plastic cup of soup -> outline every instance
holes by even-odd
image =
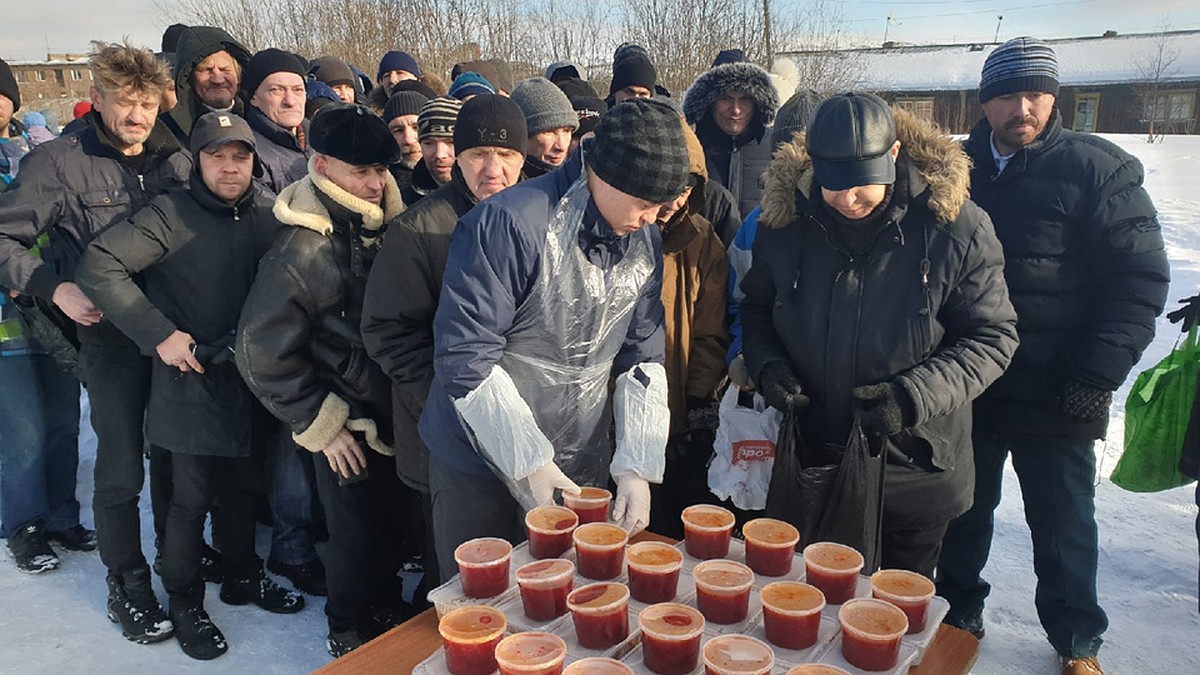
[[[495,656],[501,675],[561,675],[564,662],[567,653],[567,645],[561,637],[550,633],[540,632],[520,632],[505,638],[496,646]]]
[[[782,648],[793,650],[805,649],[814,645],[818,637],[822,610],[826,604],[824,596],[815,586],[800,582],[783,581],[769,584],[762,589],[760,595],[762,601],[764,626],[767,641]]]
[[[617,578],[621,573],[625,559],[625,551],[628,538],[627,532],[619,526],[606,523],[591,523],[577,527],[573,535],[579,574],[590,579],[599,580],[609,580]]]
[[[725,625],[739,623],[745,620],[748,614],[750,592],[754,581],[754,574],[750,568],[738,562],[727,560],[709,560],[696,565],[692,572],[697,590],[697,606],[708,622]]]
[[[614,659],[598,657],[589,657],[572,663],[563,671],[563,675],[635,675],[633,670],[628,666]]]
[[[491,607],[475,605],[457,608],[447,613],[439,622],[439,628],[446,654],[446,665],[451,675],[489,675],[498,669],[495,650],[507,628],[507,621],[503,613]]]
[[[848,671],[833,665],[814,663],[808,663],[794,667],[787,672],[787,675],[851,675]]]
[[[536,559],[557,558],[571,548],[572,534],[579,523],[578,516],[572,510],[562,507],[550,505],[533,508],[524,516],[528,537],[530,555]]]
[[[643,662],[646,668],[660,675],[683,675],[693,672],[699,664],[701,636],[705,625],[705,617],[694,608],[676,603],[660,603],[648,607],[639,614],[639,623],[642,634],[642,648]]]
[[[460,569],[460,578],[464,593],[467,597],[479,599],[494,597],[508,589],[512,546],[508,541],[497,538],[479,538],[466,541],[455,550],[455,559]]]
[[[516,579],[519,587],[525,614],[531,620],[541,622],[550,621],[567,613],[566,599],[573,587],[575,566],[570,560],[556,559],[534,561],[524,565],[516,571]]]
[[[758,518],[747,522],[742,529],[745,540],[746,564],[757,574],[770,577],[783,577],[791,572],[795,555],[795,549],[800,537],[799,531],[792,525],[783,521],[767,518]]]
[[[696,559],[705,560],[724,558],[728,556],[730,542],[735,519],[733,513],[721,507],[701,504],[688,507],[681,514],[684,529],[685,549],[689,555]]]
[[[646,541],[630,545],[627,550],[626,557],[631,595],[637,601],[649,604],[673,601],[676,596],[680,571],[683,560],[683,554],[675,547],[661,542]]]
[[[829,604],[842,604],[854,597],[856,590],[859,573],[864,565],[864,560],[861,554],[851,547],[831,542],[817,542],[806,547],[803,552],[806,568],[806,581],[821,590]]]
[[[769,675],[774,667],[774,653],[770,646],[757,639],[744,635],[733,634],[716,637],[708,641],[703,647],[703,657],[706,675]]]
[[[602,582],[587,585],[573,591],[567,598],[568,607],[571,612],[578,642],[585,648],[595,650],[607,649],[618,645],[629,636],[628,608],[629,590],[624,584]]]
[[[609,507],[613,495],[608,490],[594,487],[582,487],[579,494],[563,493],[564,506],[577,514],[580,525],[596,522],[607,522]]]
[[[909,570],[879,570],[871,578],[873,597],[890,603],[901,609],[907,617],[909,625],[908,633],[913,634],[923,632],[926,626],[926,618],[928,607],[935,593],[935,586],[933,582],[922,575]]]
[[[838,612],[842,628],[842,652],[846,660],[855,667],[870,671],[885,671],[894,668],[898,661],[901,639],[908,631],[908,621],[903,611],[887,602],[871,598],[858,598],[847,601]]]

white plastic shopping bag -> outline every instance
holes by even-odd
[[[765,508],[775,455],[776,443],[783,415],[777,410],[768,406],[762,396],[757,393],[753,395],[753,408],[738,405],[739,389],[731,384],[723,395],[719,408],[719,423],[714,442],[715,455],[710,464],[708,474],[708,485],[711,492],[721,499],[730,499],[739,509],[760,510]]]

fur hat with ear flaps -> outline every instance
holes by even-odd
[[[928,208],[940,221],[949,222],[955,219],[969,195],[971,161],[961,146],[931,123],[921,120],[905,110],[893,107],[892,111],[902,155],[906,157],[910,167],[928,187]],[[793,140],[780,145],[763,177],[764,189],[761,203],[762,211],[759,222],[767,228],[783,228],[796,219],[798,193],[807,199],[813,188],[812,163],[805,146],[805,132],[798,132]]]

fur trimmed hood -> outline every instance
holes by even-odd
[[[697,124],[707,115],[713,103],[726,91],[745,91],[755,102],[755,118],[764,128],[772,124],[779,106],[779,95],[767,71],[759,66],[748,62],[735,62],[713,67],[698,76],[684,96],[682,107],[689,124]]]
[[[929,188],[928,208],[940,221],[949,222],[957,218],[960,210],[969,197],[971,161],[959,143],[950,138],[932,124],[919,119],[906,111],[893,107],[897,137],[901,144],[901,152],[919,177]],[[762,211],[759,222],[769,228],[781,228],[791,223],[796,217],[797,192],[808,197],[814,181],[810,158],[805,147],[805,132],[797,132],[793,139],[779,146],[764,176],[764,190],[761,203]]]
[[[277,219],[285,225],[307,228],[326,236],[330,235],[333,229],[332,219],[328,211],[317,195],[317,190],[347,209],[362,216],[362,228],[368,231],[378,231],[382,226],[402,213],[405,209],[399,190],[391,173],[387,171],[383,198],[381,207],[354,196],[315,171],[315,156],[309,159],[308,176],[282,190],[274,203],[273,212]]]

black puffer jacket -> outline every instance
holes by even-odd
[[[131,218],[111,228],[92,242],[79,268],[78,283],[109,319],[149,355],[154,356],[158,345],[178,329],[191,335],[197,344],[196,357],[205,368],[205,374],[183,373],[155,358],[153,363],[151,397],[147,413],[147,439],[153,444],[177,452],[217,456],[249,456],[251,397],[233,362],[233,335],[259,260],[266,251],[278,226],[269,204],[251,190],[235,205],[228,205],[213,195],[194,172],[189,190],[174,190],[158,197]],[[144,292],[131,278],[140,272]]]
[[[1062,412],[1057,401],[1064,385],[1071,380],[1114,392],[1124,381],[1153,337],[1156,319],[1166,303],[1170,270],[1154,206],[1142,186],[1143,170],[1139,161],[1104,139],[1063,129],[1056,110],[1039,140],[1017,152],[999,175],[991,150],[991,129],[985,120],[975,127],[965,146],[974,163],[971,175],[971,199],[987,212],[1004,247],[1005,275],[1019,319],[1021,342],[1010,369],[977,401],[977,427],[1093,440],[1104,436],[1107,418],[1085,423]]]
[[[867,255],[850,255],[833,244],[835,223],[823,207],[802,136],[780,147],[768,171],[752,266],[741,285],[745,359],[751,377],[758,382],[766,364],[781,360],[791,367],[812,403],[800,421],[807,442],[845,444],[852,424],[852,388],[886,381],[899,385],[914,405],[911,426],[889,439],[884,528],[893,529],[923,528],[945,522],[970,507],[974,485],[970,402],[1002,373],[1017,345],[1015,319],[1002,276],[1002,250],[985,214],[967,199],[969,160],[954,142],[902,111],[894,112],[901,149],[896,185],[879,231]]]
[[[308,173],[308,161],[310,153],[307,144],[308,120],[303,121],[297,134],[276,124],[256,107],[247,105],[245,112],[246,119],[254,133],[258,155],[264,169],[263,176],[254,178],[255,184],[261,194],[272,199],[282,193],[283,189],[304,178]]]
[[[459,219],[475,205],[476,199],[466,186],[459,169],[455,165],[451,182],[429,194],[390,225],[368,281],[362,315],[363,340],[369,353],[391,380],[393,413],[396,436],[397,469],[400,476],[411,487],[428,492],[428,451],[421,439],[417,427],[432,383],[434,347],[433,322],[438,305],[453,232]]]
[[[384,373],[367,355],[360,333],[361,309],[368,275],[377,252],[384,225],[404,211],[397,187],[389,175],[381,208],[351,195],[315,172],[283,190],[273,206],[274,215],[284,225],[261,264],[243,309],[236,339],[237,364],[246,382],[268,411],[290,426],[297,444],[313,452],[321,452],[343,428],[364,434],[369,447],[391,456],[390,385]]]
[[[188,144],[192,127],[197,119],[210,110],[196,95],[191,80],[192,72],[201,61],[220,51],[227,51],[244,70],[252,55],[224,29],[205,26],[189,27],[181,33],[175,54],[175,88],[177,103],[173,109],[160,117],[183,146]],[[242,115],[244,110],[243,103],[239,94],[235,93],[232,113]]]

